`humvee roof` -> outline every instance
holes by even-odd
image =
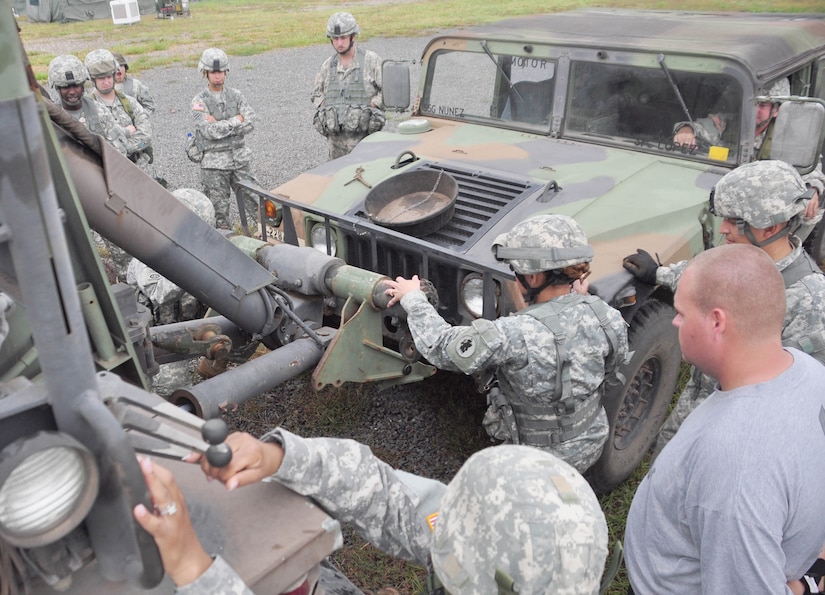
[[[811,58],[816,50],[825,46],[825,14],[712,13],[668,11],[646,11],[587,9],[561,13],[555,13],[512,18],[489,25],[476,27],[466,33],[468,37],[507,40],[522,38],[536,43],[545,42],[584,47],[602,46],[606,48],[690,53],[732,58],[744,64],[759,78],[769,78],[779,70]]]

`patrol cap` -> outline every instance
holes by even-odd
[[[711,193],[709,209],[714,215],[724,218],[742,220],[754,228],[762,229],[778,224],[790,221],[802,213],[805,207],[804,201],[808,196],[806,186],[800,175],[793,166],[779,160],[761,160],[742,165],[731,171],[719,180]]]
[[[113,75],[118,67],[114,56],[109,50],[103,49],[96,49],[87,54],[84,62],[89,74],[92,79]]]
[[[229,62],[227,54],[223,50],[216,48],[208,48],[203,52],[199,62],[199,70],[206,72],[229,72]]]
[[[441,501],[441,509],[435,525],[431,553],[434,571],[446,590],[453,595],[464,595],[499,592],[498,585],[504,580],[508,589],[523,595],[554,593],[560,594],[597,593],[607,553],[608,534],[606,521],[597,498],[586,480],[571,466],[548,452],[521,445],[499,445],[479,451],[468,459],[450,483]]]
[[[173,191],[173,195],[195,213],[202,219],[214,227],[216,223],[216,218],[214,206],[210,199],[203,193],[195,189],[189,188],[180,188]]]
[[[113,55],[118,64],[123,67],[127,72],[129,69],[129,65],[123,54],[114,52]]]
[[[546,214],[532,217],[518,224],[509,232],[498,236],[493,243],[492,249],[497,260],[508,260],[516,272],[522,274],[532,274],[544,271],[561,269],[568,266],[593,260],[594,252],[580,226],[569,216],[557,214]]]
[[[86,68],[79,58],[73,55],[59,55],[52,60],[48,67],[48,80],[51,87],[58,88],[79,85],[81,85],[90,78]]]
[[[336,12],[328,20],[326,32],[328,38],[341,37],[360,34],[360,28],[352,14],[348,12]]]

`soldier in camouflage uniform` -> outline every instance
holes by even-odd
[[[54,99],[67,113],[80,122],[94,134],[102,136],[122,154],[126,155],[126,141],[124,131],[118,126],[110,112],[104,106],[85,95],[84,83],[89,79],[88,72],[80,59],[72,55],[59,55],[50,62],[48,69],[48,80],[50,85],[56,92]]]
[[[387,282],[391,305],[399,301],[408,314],[407,321],[417,349],[434,365],[442,369],[472,374],[495,369],[499,385],[488,393],[488,408],[484,421],[485,428],[492,438],[549,450],[583,472],[599,459],[609,431],[607,416],[601,402],[606,378],[611,381],[628,353],[626,325],[619,312],[595,296],[573,290],[576,282],[588,273],[593,251],[580,227],[571,217],[553,214],[530,218],[497,238],[492,247],[497,259],[508,261],[515,272],[519,288],[530,306],[510,316],[491,321],[480,319],[465,327],[453,327],[441,318],[421,290],[418,277]]]
[[[245,136],[253,131],[256,115],[239,90],[225,86],[226,77],[229,71],[229,62],[225,51],[215,48],[209,48],[203,52],[199,62],[199,70],[207,81],[207,88],[194,97],[191,104],[192,113],[196,127],[194,143],[198,150],[197,158],[187,151],[190,159],[200,163],[200,176],[204,191],[215,207],[217,227],[230,229],[230,191],[234,191],[236,197],[241,197],[246,213],[256,216],[258,202],[256,197],[238,186],[239,180],[259,184],[251,172],[251,150],[245,145]]]
[[[137,259],[133,259],[129,264],[126,276],[126,282],[136,289],[139,302],[145,306],[152,312],[154,324],[161,325],[196,319],[203,316],[205,308],[197,299]],[[157,375],[153,376],[153,391],[162,396],[167,397],[177,388],[191,384],[190,363],[187,359],[161,365]],[[213,227],[215,223],[215,212],[211,201],[202,193],[194,189],[182,188],[174,191],[173,195]]]
[[[150,93],[147,85],[142,81],[128,74],[129,66],[127,61],[123,55],[119,53],[113,53],[118,65],[118,69],[115,73],[115,88],[120,91],[125,95],[133,97],[138,101],[147,113],[151,116],[154,112],[156,108],[155,100]]]
[[[148,114],[134,97],[127,96],[115,89],[114,75],[118,68],[116,60],[110,51],[103,49],[97,49],[86,55],[85,64],[95,87],[90,91],[90,96],[109,110],[114,119],[125,132],[127,148],[127,157],[148,174],[153,177],[152,156],[152,126]]]
[[[373,455],[368,447],[352,440],[324,438],[302,438],[279,428],[258,440],[247,434],[231,434],[226,441],[234,453],[230,464],[223,468],[211,468],[204,458],[200,462],[208,476],[221,480],[229,490],[269,478],[317,501],[333,518],[352,524],[361,536],[386,553],[429,567],[428,593],[437,593],[440,587],[455,595],[507,593],[531,594],[552,593],[563,595],[597,593],[607,552],[607,525],[599,503],[588,483],[574,468],[549,453],[523,446],[507,445],[484,449],[469,458],[449,485],[394,469]],[[200,546],[188,519],[182,495],[167,470],[141,461],[153,502],[161,511],[172,502],[178,511],[170,515],[151,514],[140,504],[134,509],[138,522],[156,538],[166,569],[181,593],[241,594],[250,592],[220,556],[213,560]]]
[[[695,145],[697,138],[710,145],[727,146],[731,143],[723,138],[731,115],[719,113],[691,122],[678,122],[674,127],[674,142],[689,146]],[[753,158],[757,160],[769,159],[774,122],[780,108],[779,103],[765,101],[757,104],[756,123],[753,146],[754,152]],[[808,217],[813,218],[817,214],[819,198],[825,190],[825,177],[820,158],[815,169],[802,177],[808,186],[815,189],[816,193],[808,211]],[[767,89],[761,89],[758,95],[771,98],[789,97],[791,93],[790,84],[787,78],[783,77],[776,81]],[[804,242],[812,228],[806,225],[796,233]]]
[[[801,223],[804,206],[813,191],[806,188],[804,181],[792,166],[780,161],[765,160],[743,165],[725,175],[716,185],[711,195],[710,209],[714,215],[724,218],[719,230],[728,243],[743,243],[758,246],[771,256],[782,274],[786,289],[787,308],[782,333],[783,345],[799,349],[825,363],[825,276],[801,246],[800,240],[794,233]],[[654,452],[656,456],[671,439],[687,416],[716,389],[716,381],[693,366],[691,370],[690,379],[659,434]],[[668,266],[659,266],[647,252],[640,250],[635,254],[625,257],[624,267],[645,283],[665,285],[674,291],[688,260]]]
[[[375,52],[356,47],[355,38],[360,32],[360,28],[352,15],[346,12],[338,12],[329,17],[326,32],[336,53],[325,61],[316,77],[311,99],[316,108],[313,124],[318,132],[327,137],[329,158],[333,159],[348,154],[366,136],[383,128],[385,121],[383,109],[381,59]]]

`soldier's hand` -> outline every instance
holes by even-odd
[[[170,471],[146,457],[139,456],[138,460],[154,507],[152,511],[140,503],[132,510],[136,521],[149,533],[154,537],[166,572],[177,586],[188,584],[194,581],[210,567],[212,560],[200,543],[191,522],[184,497]]]
[[[411,279],[406,279],[402,277],[397,277],[395,281],[389,279],[386,283],[387,288],[384,293],[390,297],[387,308],[397,303],[408,293],[412,291],[421,289],[421,281],[417,275],[413,275]]]
[[[280,444],[269,442],[263,442],[246,433],[234,433],[229,435],[225,441],[232,451],[232,458],[229,464],[223,467],[212,467],[205,457],[195,456],[187,459],[190,463],[200,460],[201,468],[208,477],[216,479],[224,483],[227,489],[231,490],[258,482],[276,473],[280,467],[284,452]]]
[[[642,249],[637,249],[637,253],[626,256],[623,260],[623,267],[641,281],[648,284],[653,285],[657,284],[656,277],[656,271],[659,265],[648,252]]]

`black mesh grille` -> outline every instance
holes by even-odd
[[[410,242],[398,242],[392,237],[369,233],[358,233],[338,227],[346,242],[346,259],[349,264],[377,272],[394,278],[399,275],[408,278],[414,274],[427,278],[435,285],[441,300],[440,313],[450,322],[459,321],[457,300],[459,279],[459,268],[455,261],[450,260],[450,253],[463,252],[476,243],[497,220],[527,196],[532,195],[541,185],[529,181],[497,177],[487,174],[439,164],[420,162],[408,171],[426,168],[445,171],[454,177],[459,187],[455,213],[448,223],[435,232],[420,238],[431,244],[446,250],[433,251],[431,246],[419,249]],[[363,210],[358,209],[352,215],[370,222]],[[409,238],[413,243],[417,238]]]

